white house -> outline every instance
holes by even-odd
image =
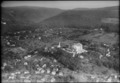
[[[75,44],[71,47],[75,50],[76,54],[80,54],[84,52],[87,52],[87,50],[83,49],[83,45],[81,43],[77,43]]]
[[[73,56],[74,58],[76,54],[80,54],[84,52],[87,52],[87,50],[83,49],[83,45],[80,43],[76,43],[72,45],[72,49],[70,50],[65,50],[65,51],[73,54]]]

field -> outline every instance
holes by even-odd
[[[120,19],[114,18],[106,18],[102,20],[102,22],[107,23],[109,23],[118,24],[119,20]]]

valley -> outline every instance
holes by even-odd
[[[112,10],[116,10],[116,7],[111,7],[100,9],[94,10],[84,9],[62,10],[49,8],[25,7],[15,7],[11,8],[7,8],[3,9],[2,16],[3,19],[1,23],[2,25],[3,34],[1,34],[1,44],[2,50],[1,48],[2,54],[1,53],[2,61],[2,67],[1,65],[2,73],[2,83],[18,83],[23,82],[21,83],[26,83],[37,82],[35,83],[44,82],[100,82],[119,82],[119,64],[120,66],[119,59],[119,31],[118,23],[111,23],[111,21],[106,23],[102,23],[101,20],[103,18],[107,18],[118,17],[117,11],[113,14]],[[39,14],[44,15],[40,18]],[[27,16],[29,12],[31,15]],[[11,14],[9,10],[12,12]],[[34,9],[34,13],[32,12]]]

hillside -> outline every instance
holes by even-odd
[[[2,30],[4,30],[1,32],[5,32],[10,30],[10,32],[12,28],[13,32],[15,28],[15,30],[18,29],[18,25],[19,27],[19,31],[22,27],[22,29],[29,27],[35,23],[36,23],[40,22],[46,19],[56,15],[62,12],[63,12],[63,10],[55,8],[51,8],[37,7],[31,7],[22,6],[18,7],[3,7],[2,10],[2,26],[3,26]]]
[[[77,28],[90,29],[97,28],[102,26],[110,29],[110,31],[116,31],[118,32],[118,13],[118,8],[117,6],[113,7],[99,8],[95,8],[91,9],[87,8],[76,8],[72,10],[67,10],[67,11],[55,8],[51,8],[37,7],[31,7],[21,6],[19,7],[6,7],[2,8],[2,33],[7,33],[5,32],[12,31],[27,30],[37,28],[43,28],[48,27],[46,28],[61,27]]]
[[[117,31],[118,31],[118,8],[116,7],[109,7],[105,8],[91,9],[84,9],[86,10],[80,9],[75,9],[66,11],[58,15],[47,19],[41,22],[41,24],[44,24],[42,25],[47,24],[49,26],[65,26],[71,28],[85,28],[85,27],[90,29],[91,28],[96,27],[94,28],[98,27],[102,26],[101,25],[105,27],[106,26],[108,26],[111,30],[114,26],[114,30]],[[109,23],[109,19],[115,19],[115,21],[113,20],[115,22],[117,23],[111,23],[111,20]],[[105,19],[106,21],[106,18],[108,22],[104,22],[103,20]]]

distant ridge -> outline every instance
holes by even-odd
[[[105,10],[106,9],[114,10],[115,9],[119,9],[119,6],[109,6],[111,7],[107,7],[95,8],[75,8],[71,10],[93,10],[100,9],[98,10],[103,9]]]

